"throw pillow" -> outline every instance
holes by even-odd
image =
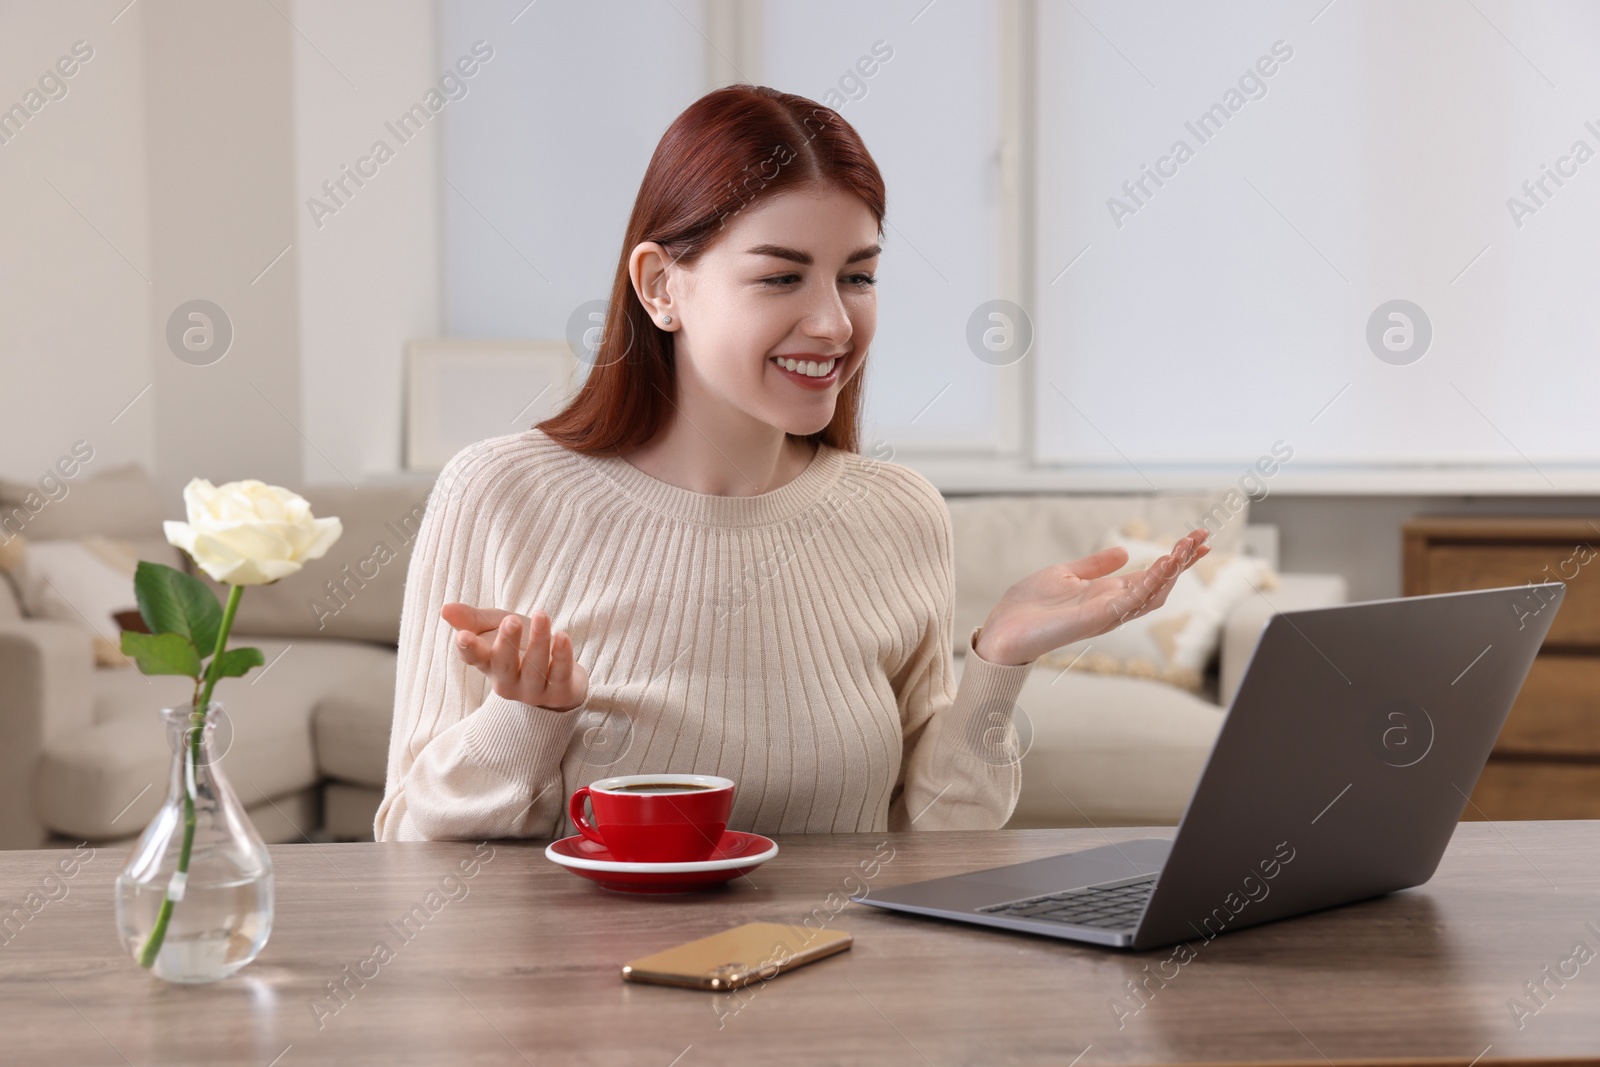
[[[29,616],[74,624],[92,633],[97,666],[126,666],[133,662],[120,651],[120,626],[116,615],[138,608],[132,580],[139,560],[146,559],[182,569],[182,559],[177,549],[163,540],[143,539],[137,542],[96,536],[29,542],[24,552],[20,580],[24,608]]]
[[[1278,576],[1266,561],[1232,551],[1214,549],[1179,575],[1162,606],[1125,622],[1109,632],[1067,645],[1041,656],[1039,662],[1050,666],[1149,678],[1195,693],[1202,688],[1204,673],[1218,647],[1225,617],[1236,604],[1260,590],[1277,588]],[[1127,563],[1113,574],[1123,574],[1148,568],[1171,548],[1184,531],[1168,530],[1153,538],[1146,522],[1136,519],[1104,535],[1099,548],[1121,546],[1130,554]]]

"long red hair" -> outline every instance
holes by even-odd
[[[833,110],[804,97],[757,85],[735,84],[706,93],[682,112],[662,135],[643,178],[623,241],[599,344],[582,388],[561,412],[535,425],[564,447],[593,456],[627,452],[652,440],[670,418],[676,398],[673,334],[659,328],[634,292],[629,272],[629,255],[640,242],[658,241],[677,262],[690,265],[719,237],[727,220],[743,209],[794,185],[834,186],[857,194],[874,215],[881,239],[885,209],[885,183],[856,130]],[[861,370],[842,387],[831,423],[805,439],[849,451],[859,451]]]

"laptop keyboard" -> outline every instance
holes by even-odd
[[[1103,884],[977,908],[978,912],[1105,929],[1120,929],[1135,925],[1156,883],[1154,876],[1135,881]]]

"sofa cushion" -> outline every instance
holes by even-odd
[[[1076,560],[1097,551],[1105,534],[1140,519],[1151,529],[1186,531],[1203,525],[1212,531],[1208,541],[1214,553],[1241,551],[1249,499],[1232,487],[1212,492],[1196,493],[1087,496],[1046,494],[1001,496],[951,497],[946,500],[953,526],[956,583],[953,654],[965,652],[967,639],[1014,582],[1046,566]]]
[[[272,798],[263,798],[250,805],[241,801],[247,815],[265,844],[304,843],[318,821],[322,794],[319,788],[310,788]],[[146,826],[132,823],[131,813],[115,823],[121,829],[126,823],[132,832],[120,838],[96,842],[96,847],[123,851],[124,855],[135,846]],[[54,833],[44,847],[71,847],[82,839]]]
[[[158,485],[138,463],[129,463],[95,472],[74,464],[74,477],[45,476],[49,484],[31,484],[0,479],[0,529],[12,534],[21,533],[33,540],[53,540],[92,535],[136,539],[159,535],[164,514]]]
[[[0,622],[17,621],[24,617],[19,596],[16,580],[9,572],[0,572]]]
[[[173,758],[159,709],[187,702],[192,696],[192,680],[175,676],[144,676],[136,670],[95,669],[94,725],[46,741],[33,789],[40,819],[55,832],[96,841],[119,837],[149,821],[165,797]],[[212,696],[225,708],[234,736],[219,764],[247,808],[262,800],[310,787],[321,781],[313,746],[313,713],[320,700],[354,676],[365,675],[381,663],[393,664],[394,652],[366,642],[331,640],[293,642],[250,634],[233,634],[228,645],[260,647],[267,662],[241,678],[224,679]]]
[[[0,622],[17,620],[23,618],[20,577],[26,550],[26,538],[19,534],[8,534],[0,527]]]
[[[367,486],[355,491],[347,486],[292,487],[309,503],[316,518],[339,517],[344,534],[322,558],[308,561],[300,572],[275,583],[249,587],[241,598],[236,624],[252,633],[291,637],[335,637],[397,645],[405,576],[431,483]],[[210,579],[185,556],[187,567],[222,597],[228,588]]]
[[[324,697],[314,712],[313,724],[316,752],[322,772],[329,777],[382,790],[386,784],[388,748],[394,711],[397,659],[394,653],[389,653],[385,661],[374,664],[358,676],[354,676]]]
[[[1016,720],[1020,744],[1024,744],[1021,797],[1006,828],[1073,827],[1116,825],[1177,825],[1226,715],[1221,707],[1169,685],[1144,679],[1065,671],[1035,665],[1018,698]],[[965,658],[955,660],[958,679]]]

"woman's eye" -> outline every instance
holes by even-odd
[[[790,285],[799,281],[799,276],[795,274],[789,274],[771,278],[761,279],[761,285],[772,287],[778,287]],[[865,288],[875,285],[877,280],[874,275],[858,273],[849,277],[849,281],[858,287]]]

